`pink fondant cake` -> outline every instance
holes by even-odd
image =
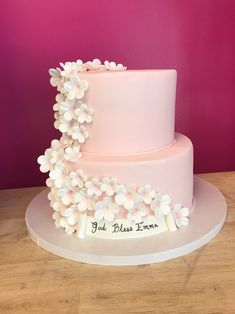
[[[162,232],[169,232],[188,225],[190,212],[193,206],[193,147],[191,142],[186,136],[174,133],[176,78],[176,70],[128,70],[120,64],[106,61],[103,65],[98,59],[84,63],[80,60],[63,64],[58,68],[50,70],[51,83],[58,91],[55,107],[55,126],[62,134],[60,139],[52,141],[51,146],[38,160],[42,172],[50,171],[47,184],[50,189],[48,196],[50,204],[54,211],[53,218],[56,226],[64,228],[66,233],[76,235],[80,240],[86,236],[113,239],[133,238],[147,236]]]

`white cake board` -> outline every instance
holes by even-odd
[[[189,253],[199,248],[204,245],[217,235],[221,229],[225,221],[227,210],[227,206],[224,198],[221,192],[214,186],[206,181],[195,176],[194,185],[194,192],[195,202],[193,211],[190,217],[190,222],[188,226],[182,228],[175,232],[165,232],[152,236],[148,236],[143,238],[123,240],[114,240],[100,239],[88,236],[81,240],[74,235],[67,235],[62,228],[57,228],[54,223],[52,216],[53,211],[50,207],[47,197],[48,189],[43,191],[35,197],[27,208],[26,217],[26,223],[31,239],[41,247],[58,256],[72,260],[86,263],[102,265],[139,265],[160,262],[175,258]]]

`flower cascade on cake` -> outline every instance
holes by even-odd
[[[48,71],[51,76],[50,82],[57,90],[56,103],[53,108],[55,112],[55,128],[59,130],[62,134],[61,138],[53,140],[50,148],[46,150],[44,154],[38,158],[41,172],[49,172],[49,177],[46,182],[50,190],[48,197],[50,201],[50,206],[54,209],[53,218],[57,227],[63,227],[68,234],[76,233],[78,238],[82,238],[86,235],[87,217],[94,217],[97,221],[101,221],[111,223],[115,222],[120,212],[125,213],[127,220],[132,224],[140,224],[146,216],[151,216],[162,217],[169,231],[175,231],[179,228],[188,224],[189,209],[177,204],[173,207],[171,204],[171,199],[169,195],[160,193],[148,184],[141,186],[136,186],[132,184],[122,184],[117,178],[105,176],[101,178],[91,177],[87,177],[81,168],[74,171],[69,170],[69,165],[76,162],[82,155],[82,147],[89,135],[86,128],[87,124],[92,123],[93,117],[93,110],[84,101],[85,94],[89,87],[89,82],[80,78],[80,72],[93,71],[99,72],[106,71],[123,71],[127,69],[121,64],[105,61],[103,65],[99,59],[95,59],[84,63],[80,60],[73,62],[60,63],[61,68],[51,69]]]

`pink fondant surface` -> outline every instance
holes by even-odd
[[[83,146],[83,151],[98,154],[119,155],[123,155],[155,150],[161,149],[174,141],[175,98],[176,82],[176,70],[129,70],[119,72],[81,73],[81,78],[88,80],[89,88],[85,96],[85,101],[94,111],[94,115],[93,122],[88,127],[89,138]]]
[[[123,156],[103,156],[88,154],[84,153],[82,158],[70,168],[75,169],[81,168],[88,177],[96,177],[113,176],[117,178],[120,183],[127,184],[131,183],[137,186],[140,186],[146,184],[150,184],[159,192],[167,194],[171,197],[173,204],[179,203],[191,209],[193,196],[193,147],[191,141],[185,136],[180,134],[176,134],[176,140],[174,144],[161,151],[122,157]]]

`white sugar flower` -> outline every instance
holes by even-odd
[[[136,192],[135,188],[131,185],[120,185],[116,190],[115,201],[118,205],[123,206],[125,209],[130,210],[134,208],[135,204],[141,201],[143,197]]]
[[[84,122],[88,123],[92,122],[92,120],[93,110],[90,108],[84,103],[82,103],[79,108],[75,110],[75,114],[76,118],[79,123],[84,123]]]
[[[65,208],[61,211],[60,212],[62,216],[67,218],[67,222],[68,224],[73,226],[78,223],[79,218],[80,214],[79,210],[77,205],[70,205],[70,206]]]
[[[61,74],[61,70],[58,68],[54,69],[49,69],[49,73],[51,76],[50,82],[53,87],[57,87],[57,90],[61,92],[62,91],[62,87],[64,82],[62,77]]]
[[[79,64],[76,62],[66,62],[65,64],[61,63],[60,64],[63,69],[61,72],[61,76],[68,78],[68,79],[76,75],[79,71]]]
[[[55,128],[57,128],[61,133],[66,134],[71,136],[74,130],[78,128],[79,128],[79,126],[76,122],[75,120],[70,120],[72,121],[65,120],[63,115],[58,115],[57,117],[56,115],[56,120],[54,124]]]
[[[75,120],[68,121],[63,118],[63,116],[61,116],[56,120],[54,125],[57,130],[58,128],[60,132],[64,134],[66,134],[72,137],[73,140],[77,140],[80,143],[84,143],[86,138],[88,138],[88,133],[86,129],[83,125],[79,125]]]
[[[92,196],[94,195],[99,197],[100,195],[101,197],[102,191],[100,189],[100,185],[101,185],[98,178],[92,178],[92,179],[86,182],[85,185],[85,186],[87,190],[87,194],[88,196]]]
[[[82,99],[84,96],[85,92],[88,88],[88,83],[86,80],[82,80],[77,76],[72,76],[69,81],[65,82],[63,86],[63,90],[64,94],[66,94],[68,99],[72,100],[76,98],[77,99]]]
[[[60,141],[61,140],[55,139],[51,141],[51,148],[52,150],[56,150],[59,151],[62,147],[63,149],[63,146]]]
[[[82,155],[80,151],[80,145],[71,145],[73,146],[69,146],[65,148],[64,153],[64,159],[72,163],[76,162],[76,160],[77,162],[79,158],[80,159]]]
[[[80,188],[80,189],[84,187],[85,182],[87,181],[87,177],[83,174],[82,170],[78,169],[80,170],[72,171],[69,173],[69,178],[71,186]]]
[[[128,220],[133,221],[136,223],[139,223],[143,221],[143,216],[144,218],[147,214],[147,210],[146,205],[142,202],[140,202],[134,205],[136,206],[128,212],[127,217]]]
[[[73,140],[77,140],[79,144],[81,144],[85,142],[86,138],[88,138],[88,133],[86,129],[83,125],[78,125],[76,121],[73,121],[70,126],[70,127],[67,128],[67,134],[72,137]]]
[[[67,185],[66,185],[63,187],[58,189],[57,194],[61,200],[62,204],[66,205],[67,206],[73,203],[74,203],[74,197],[77,190],[75,187]]]
[[[155,213],[155,215],[158,215],[160,211],[163,215],[168,215],[171,211],[170,204],[171,200],[169,196],[170,195],[165,194],[157,193],[156,197],[154,199],[151,204],[151,208]]]
[[[60,144],[61,142],[62,147],[66,147],[72,145],[74,141],[72,138],[65,133],[63,133],[60,139]]]
[[[105,61],[104,64],[107,70],[114,71],[121,71],[126,70],[126,66],[125,68],[122,64],[117,64],[114,62]]]
[[[75,140],[77,140],[80,144],[85,142],[86,138],[88,138],[88,133],[85,127],[82,125],[79,126],[75,124],[72,128],[68,130],[68,134]]]
[[[64,157],[64,151],[62,147],[61,149],[57,150],[52,150],[51,153],[51,157],[50,162],[55,165],[57,165],[61,163],[62,161],[63,163]]]
[[[102,62],[98,59],[93,59],[93,61],[89,61],[85,63],[86,69],[90,71],[99,71],[106,70],[105,66],[100,63]]]
[[[62,217],[59,212],[55,212],[57,211],[53,212],[53,213],[52,217],[55,222],[55,225],[58,227],[60,227],[60,221]]]
[[[58,189],[54,186],[54,182],[52,187],[51,187],[50,191],[47,196],[48,196],[48,199],[52,202],[56,201],[60,201],[60,199],[57,195],[57,191]]]
[[[80,102],[75,99],[71,100],[67,99],[66,100],[60,103],[58,107],[59,107],[59,113],[64,116],[62,117],[67,121],[71,121],[72,119],[76,119],[76,117],[75,110],[79,108]]]
[[[54,115],[56,121],[54,123],[54,127],[60,131],[62,133],[67,133],[69,129],[71,129],[73,126],[73,121],[68,121],[64,119],[64,117],[57,112]]]
[[[113,221],[115,217],[115,214],[117,214],[119,210],[119,206],[115,203],[113,201],[111,197],[103,197],[105,198],[102,201],[98,201],[95,205],[95,213],[94,217],[98,220],[102,220],[103,219],[109,222]]]
[[[76,62],[78,65],[79,72],[86,71],[86,67],[82,60],[80,59],[79,58]]]
[[[61,226],[61,222],[62,218],[63,218],[59,212],[54,212],[52,216],[53,220],[55,220],[55,224],[58,228],[59,227]]]
[[[59,93],[60,94],[57,94],[55,98],[56,102],[53,107],[54,112],[55,111],[59,111],[60,109],[60,104],[64,102],[65,100],[66,102],[66,98],[65,95],[63,95]]]
[[[66,207],[60,202],[62,201],[56,200],[52,200],[50,203],[50,205],[55,211],[60,212],[66,209]]]
[[[95,205],[95,201],[94,197],[88,196],[86,192],[84,190],[80,190],[79,192],[74,195],[74,201],[77,206],[78,210],[82,212],[86,212],[84,211],[89,210],[91,211],[94,210]]]
[[[51,157],[50,162],[55,165],[57,165],[64,161],[64,151],[62,143],[58,140],[54,139],[51,143]]]
[[[185,226],[188,225],[189,219],[189,209],[185,207],[181,207],[183,206],[180,204],[176,204],[174,207],[174,209],[172,211],[173,216],[175,220],[176,225],[180,228],[181,226]]]
[[[51,156],[52,150],[50,149],[46,149],[45,153],[37,158],[37,161],[40,165],[40,171],[44,173],[45,173],[53,169],[54,168],[54,164],[51,163]]]
[[[51,178],[47,178],[46,181],[46,185],[51,188],[54,187],[54,182]]]
[[[57,227],[61,227],[65,228],[65,232],[68,234],[71,234],[75,232],[76,230],[76,226],[72,226],[68,224],[67,218],[61,216],[58,212],[54,212],[52,216],[53,218],[54,221],[55,219],[55,224]]]
[[[54,169],[49,173],[50,178],[54,181],[54,185],[58,188],[62,188],[66,183],[66,179],[67,179],[68,172],[63,163],[56,165]]]
[[[138,193],[140,193],[143,197],[144,199],[143,200],[145,204],[149,205],[152,201],[152,199],[154,199],[156,195],[156,191],[149,185],[147,185],[149,184],[142,186],[138,189]]]
[[[39,156],[37,160],[40,165],[40,171],[43,172],[47,172],[53,170],[56,164],[63,162],[64,158],[64,153],[63,149],[59,140],[53,140],[51,143],[51,148],[46,149],[44,155]]]
[[[55,120],[54,125],[55,128],[59,130],[60,125],[61,123],[60,118],[61,120],[61,115],[57,112],[55,112],[54,115]]]
[[[104,177],[102,180],[102,182],[100,188],[102,192],[106,193],[107,196],[113,196],[115,192],[118,187],[118,182],[116,178],[114,177],[110,178],[108,177]]]

